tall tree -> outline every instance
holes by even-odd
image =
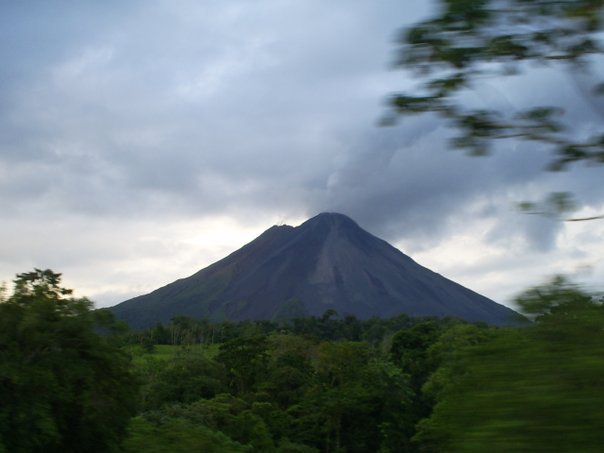
[[[14,292],[0,307],[0,451],[21,452],[44,452],[109,451],[116,450],[125,432],[126,426],[135,409],[136,383],[130,371],[130,358],[112,342],[110,335],[101,336],[97,332],[102,328],[108,333],[114,323],[109,312],[92,310],[92,304],[88,299],[70,297],[71,291],[60,286],[60,275],[49,270],[37,270],[17,275]]]
[[[220,346],[220,351],[216,358],[218,362],[223,364],[227,371],[227,377],[228,383],[234,394],[239,395],[252,391],[258,383],[266,368],[268,363],[267,346],[268,348],[267,337],[263,335],[254,335],[250,337],[244,336],[227,341]]]

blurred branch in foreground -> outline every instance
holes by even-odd
[[[519,210],[528,214],[534,214],[565,222],[577,222],[604,219],[604,215],[597,215],[581,217],[568,217],[572,212],[576,211],[579,207],[578,203],[574,200],[572,194],[565,192],[555,192],[548,195],[543,201],[539,202],[525,201],[517,204]]]
[[[391,114],[385,118],[385,123],[393,123],[401,115],[433,113],[441,117],[460,134],[451,140],[452,147],[465,149],[472,155],[487,155],[491,150],[493,140],[510,139],[537,142],[552,148],[556,152],[548,167],[552,171],[565,170],[572,162],[583,161],[600,164],[604,162],[604,133],[596,133],[588,137],[577,137],[565,121],[563,108],[556,106],[535,106],[509,114],[497,109],[469,109],[463,95],[479,80],[488,77],[506,77],[532,71],[536,64],[551,67],[562,67],[575,71],[588,72],[594,55],[602,54],[601,34],[604,5],[602,0],[503,0],[440,0],[439,14],[406,30],[401,39],[399,66],[419,77],[421,82],[412,93],[398,93],[390,98]],[[604,83],[598,80],[592,89],[593,96],[604,95]]]

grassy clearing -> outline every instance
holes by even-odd
[[[188,345],[184,346],[180,345],[154,345],[152,350],[146,350],[142,345],[128,345],[123,349],[132,356],[133,363],[137,366],[142,365],[151,361],[168,361],[177,355],[181,351],[197,352],[204,355],[209,358],[213,358],[218,352],[218,345],[196,345]]]

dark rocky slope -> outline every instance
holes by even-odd
[[[351,219],[341,214],[323,213],[294,228],[290,226],[273,226],[253,241],[221,260],[187,278],[181,279],[148,294],[131,299],[112,308],[117,317],[126,321],[134,328],[148,327],[158,322],[166,322],[178,315],[205,317],[216,320],[268,319],[277,320],[308,315],[320,316],[328,309],[334,309],[342,316],[350,314],[363,319],[371,317],[388,317],[403,313],[415,316],[452,316],[471,321],[481,321],[498,325],[511,323],[518,315],[513,311],[423,267],[395,248],[362,229]]]

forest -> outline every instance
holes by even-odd
[[[143,331],[131,331],[104,310],[94,310],[90,300],[72,297],[71,290],[60,287],[61,274],[39,269],[16,276],[13,294],[3,291],[0,306],[0,448],[1,452],[108,451],[139,452],[425,452],[478,451],[598,451],[604,440],[600,425],[604,415],[604,347],[604,310],[601,299],[560,278],[521,294],[516,301],[530,321],[515,327],[493,327],[446,318],[412,318],[402,315],[389,319],[360,320],[327,310],[324,315],[278,323],[267,321],[219,322],[180,317]]]

